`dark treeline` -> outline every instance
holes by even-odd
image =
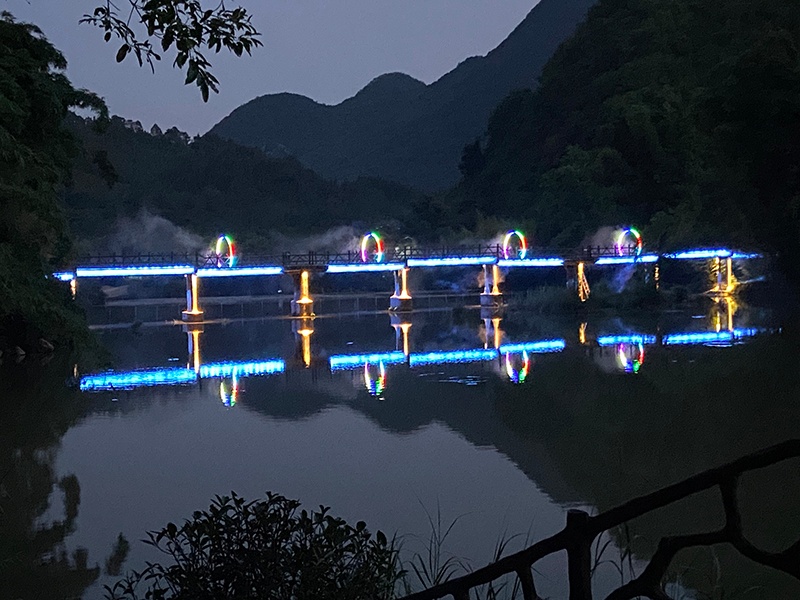
[[[521,216],[534,222],[537,243],[575,244],[600,226],[631,222],[644,228],[647,241],[665,248],[679,244],[740,243],[785,253],[784,266],[799,274],[794,262],[800,247],[800,7],[794,2],[730,0],[709,3],[702,0],[600,0],[572,38],[563,44],[545,67],[539,89],[514,92],[493,113],[484,143],[466,146],[461,167],[465,178],[449,198],[447,216],[470,228],[480,215]]]
[[[399,184],[366,178],[340,183],[324,179],[291,158],[270,158],[260,151],[209,135],[193,140],[175,128],[162,133],[156,125],[148,134],[138,125],[114,116],[107,130],[99,134],[91,122],[74,117],[69,122],[70,129],[81,142],[83,149],[75,163],[72,176],[63,193],[73,235],[80,240],[96,240],[114,227],[120,218],[133,217],[143,208],[206,238],[213,239],[222,232],[231,232],[251,252],[271,247],[270,236],[276,233],[306,235],[337,226],[363,222],[368,228],[380,225],[390,228],[396,223],[408,221],[413,206],[423,198],[422,194]]]

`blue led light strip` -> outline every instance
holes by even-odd
[[[500,259],[498,262],[498,266],[503,267],[516,267],[520,268],[543,267],[559,267],[564,265],[564,260],[560,258],[537,258],[515,259]]]
[[[481,265],[490,264],[494,264],[498,262],[497,257],[487,256],[473,256],[471,257],[449,257],[439,258],[419,259],[411,258],[407,260],[408,267],[435,267]]]
[[[258,267],[244,267],[222,268],[202,268],[197,270],[198,277],[205,278],[234,277],[240,276],[279,275],[283,273],[283,268],[276,266],[260,266]]]
[[[151,275],[155,276],[162,275],[185,275],[195,273],[195,268],[188,265],[168,265],[166,266],[134,266],[112,267],[80,267],[76,269],[76,273],[77,277],[116,277],[139,276]]]
[[[607,257],[599,258],[594,264],[598,266],[609,265],[634,264],[643,263],[654,263],[658,261],[659,256],[650,254],[648,255],[625,257]]]
[[[228,377],[234,374],[241,376],[264,375],[280,373],[285,371],[285,362],[282,360],[268,360],[264,361],[242,362],[234,362],[212,363],[201,365],[199,371],[200,378]]]
[[[53,277],[61,281],[66,282],[74,280],[76,274],[72,272],[58,272],[53,274]]]
[[[698,249],[696,250],[690,250],[664,255],[668,258],[680,260],[693,260],[717,258],[725,258],[732,257],[733,253],[727,249]]]
[[[332,371],[357,368],[369,364],[377,364],[381,362],[385,364],[395,364],[405,362],[406,358],[403,352],[397,351],[392,352],[356,355],[337,355],[329,357],[329,364]]]
[[[622,335],[615,335],[598,337],[597,342],[599,346],[612,346],[620,344],[635,344],[652,345],[656,343],[656,337],[651,335],[637,334],[624,334]]]
[[[498,352],[494,349],[475,349],[473,350],[463,350],[440,352],[434,352],[415,354],[410,355],[409,363],[411,367],[448,363],[459,363],[489,361],[494,360],[498,358]]]
[[[561,352],[566,346],[566,342],[562,339],[555,339],[533,342],[529,342],[514,344],[508,344],[500,346],[499,351],[502,353],[520,353],[524,352],[533,353],[538,353]]]
[[[326,272],[331,274],[338,273],[376,272],[395,271],[401,270],[405,268],[404,263],[358,263],[354,264],[329,265]]]

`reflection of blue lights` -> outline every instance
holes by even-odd
[[[328,265],[327,273],[346,273],[369,272],[375,272],[396,271],[404,269],[405,265],[402,263],[358,263],[356,264]]]
[[[112,267],[85,267],[76,269],[76,273],[77,277],[124,277],[128,276],[163,275],[185,275],[195,273],[194,267],[187,265],[168,265],[166,266],[134,266]]]
[[[732,256],[732,251],[725,249],[711,249],[709,250],[702,249],[698,250],[691,250],[665,255],[666,257],[679,260],[683,259],[687,260],[698,259],[727,258]]]
[[[759,253],[747,253],[737,252],[732,255],[732,259],[754,259],[763,258],[763,255]]]
[[[166,368],[141,371],[115,373],[111,372],[102,374],[83,377],[80,382],[80,390],[85,391],[96,391],[120,389],[131,389],[136,387],[166,385],[173,385],[193,383],[196,379],[196,374],[192,370],[184,368]]]
[[[502,259],[498,261],[498,266],[503,267],[559,267],[564,265],[564,260],[560,258],[529,258],[527,259]]]
[[[132,389],[138,387],[166,385],[177,385],[194,383],[198,377],[193,370],[185,368],[164,368],[129,372],[111,372],[83,377],[80,382],[80,390],[85,391],[96,391],[122,389]],[[281,360],[269,360],[265,361],[214,363],[200,366],[199,374],[200,378],[239,376],[264,375],[283,372],[286,364]]]
[[[600,266],[607,265],[636,264],[641,263],[653,263],[657,262],[659,258],[658,255],[648,254],[648,255],[624,257],[607,257],[599,258],[594,264]]]
[[[213,277],[255,276],[260,275],[278,275],[283,273],[282,267],[270,266],[263,266],[259,267],[245,267],[223,268],[202,268],[197,270],[197,275],[204,278]]]
[[[373,363],[377,364],[381,362],[385,364],[401,363],[405,362],[406,358],[403,352],[397,351],[392,352],[357,355],[338,355],[329,357],[329,362],[331,370],[335,370],[350,369]]]
[[[656,337],[651,335],[630,334],[626,335],[603,336],[596,339],[599,346],[609,346],[621,344],[638,344],[651,345],[656,343]]]
[[[210,363],[200,366],[199,373],[201,378],[218,377],[229,377],[233,375],[241,376],[262,375],[280,373],[285,370],[285,362],[282,360],[268,360],[266,361],[240,362]]]
[[[558,352],[564,349],[566,345],[565,341],[560,339],[548,340],[515,344],[511,344],[500,346],[499,351],[502,353],[510,353],[510,354],[526,352],[535,353]]]
[[[467,350],[443,352],[434,352],[419,354],[411,354],[410,359],[410,367],[436,364],[484,361],[496,360],[498,356],[497,350],[477,349],[475,350]]]
[[[53,274],[53,277],[61,281],[66,282],[71,281],[75,278],[75,274],[72,272],[59,272]]]
[[[495,264],[498,258],[491,256],[471,256],[469,257],[450,257],[440,258],[418,259],[408,259],[406,264],[410,267],[425,267],[448,266],[461,266],[476,265]]]
[[[731,342],[738,339],[757,335],[761,330],[753,328],[747,329],[735,329],[732,331],[687,333],[667,335],[664,336],[663,341],[664,345],[682,345],[701,344],[719,342]]]

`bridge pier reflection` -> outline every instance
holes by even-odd
[[[291,315],[297,317],[313,317],[314,313],[313,300],[310,294],[310,279],[311,275],[310,270],[305,269],[300,271],[294,271],[290,272],[294,286],[294,295],[291,304]]]
[[[390,310],[400,312],[408,312],[412,310],[413,306],[413,300],[408,290],[408,275],[409,269],[405,267],[394,272],[394,293],[390,299]]]
[[[480,297],[480,303],[482,307],[493,308],[498,308],[503,306],[503,296],[499,288],[500,278],[500,270],[498,264],[485,264],[483,267],[484,290]]]
[[[311,337],[314,332],[313,325],[314,321],[313,317],[303,317],[292,322],[292,330],[298,342],[298,350],[296,355],[302,362],[304,368],[310,368],[312,364],[311,341]]]

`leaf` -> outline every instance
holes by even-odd
[[[127,55],[130,50],[130,46],[127,44],[123,44],[119,49],[116,55],[116,62],[121,63]]]

